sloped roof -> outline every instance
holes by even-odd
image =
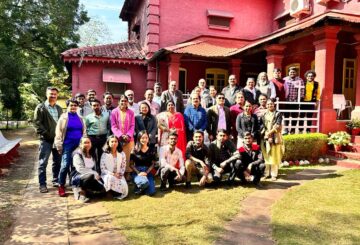
[[[139,63],[145,62],[145,53],[137,42],[131,41],[125,42],[112,44],[93,46],[82,47],[78,48],[70,49],[61,53],[61,56],[64,61],[71,62],[76,62],[80,60],[101,62],[108,61],[119,63],[125,62],[126,63]]]

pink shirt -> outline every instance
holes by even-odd
[[[218,113],[219,117],[218,121],[218,125],[217,129],[219,130],[220,129],[225,129],[225,130],[227,129],[226,124],[226,120],[225,115],[224,108],[220,106],[218,106]]]

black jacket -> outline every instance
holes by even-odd
[[[36,133],[40,135],[40,139],[50,142],[54,141],[55,135],[55,131],[57,123],[55,121],[50,114],[45,105],[45,103],[40,103],[36,108],[34,112],[34,125],[36,132]],[[59,105],[55,105],[58,112],[58,115],[59,119],[62,113],[62,109]]]

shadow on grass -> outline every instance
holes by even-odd
[[[277,242],[277,244],[297,244],[301,245],[320,244],[335,244],[339,245],[344,244],[360,244],[360,233],[358,229],[359,225],[360,215],[352,214],[344,214],[340,213],[319,211],[315,213],[313,219],[317,220],[317,225],[303,225],[291,223],[292,224],[274,222],[272,225],[273,231],[273,235]]]

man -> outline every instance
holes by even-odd
[[[239,179],[241,179],[243,183],[251,182],[257,185],[260,183],[260,180],[264,173],[265,169],[265,163],[259,145],[253,143],[253,138],[250,132],[246,132],[244,135],[244,145],[238,149],[239,151],[241,159],[241,164],[237,175]]]
[[[201,98],[205,98],[206,97],[209,95],[209,89],[206,88],[206,80],[202,78],[198,81],[198,88],[199,86],[201,90],[200,93]]]
[[[136,115],[138,115],[140,112],[139,108],[139,104],[134,102],[134,94],[133,90],[126,90],[124,94],[125,94],[125,95],[128,99],[128,108],[132,110],[135,114]]]
[[[248,101],[253,105],[257,105],[259,97],[261,93],[255,86],[255,80],[253,77],[249,77],[247,80],[246,85],[243,90],[243,93],[246,101]]]
[[[161,183],[160,190],[165,191],[167,182],[169,182],[169,188],[172,188],[176,182],[179,183],[185,181],[185,170],[184,163],[183,154],[180,149],[176,147],[178,136],[176,131],[170,131],[168,138],[168,145],[165,145],[160,148],[159,158],[160,166],[160,171]]]
[[[34,114],[34,126],[37,133],[40,137],[39,154],[38,178],[39,182],[39,189],[42,194],[48,192],[46,180],[46,169],[50,155],[51,153],[53,160],[52,169],[52,173],[53,177],[52,182],[54,187],[58,187],[58,177],[60,169],[61,161],[61,156],[58,152],[54,145],[55,131],[57,122],[59,118],[63,111],[61,107],[56,104],[58,95],[58,89],[54,87],[48,87],[46,91],[46,96],[47,100],[43,103],[40,103],[36,108]]]
[[[80,116],[85,118],[88,115],[93,112],[91,107],[89,103],[85,104],[85,95],[81,93],[77,93],[75,96],[75,99],[78,101],[79,105],[78,109],[78,113]]]
[[[217,91],[215,87],[216,86],[211,85],[210,87],[209,85],[209,94],[207,96],[203,97],[202,98],[201,104],[205,109],[210,107],[216,104],[216,97]]]
[[[175,105],[176,112],[184,113],[184,110],[183,95],[181,91],[176,89],[178,88],[176,86],[176,81],[171,81],[169,84],[169,89],[163,92],[161,96],[161,111],[166,111],[166,106],[169,101],[172,101]]]
[[[305,93],[305,89],[304,82],[301,78],[297,76],[297,68],[295,67],[290,67],[289,70],[288,76],[284,78],[284,85],[285,95],[286,101],[293,102],[295,102],[302,101],[304,97]],[[291,131],[291,133],[295,132],[294,128],[297,122],[296,118],[300,117],[298,112],[290,112],[292,113],[286,112],[288,113],[284,113],[285,118],[289,118],[290,115],[293,119],[291,127],[292,126],[293,127]],[[299,108],[299,104],[289,104],[285,106],[286,111],[287,110],[298,110]],[[288,126],[289,122],[288,120],[284,120],[285,127],[286,126]],[[285,130],[285,133],[287,133],[287,130]],[[299,86],[300,88],[300,93],[299,92]]]
[[[86,97],[88,105],[91,106],[90,103],[94,100],[96,99],[96,91],[93,89],[89,89],[87,92],[87,97]]]
[[[219,130],[215,141],[212,142],[209,147],[209,159],[210,165],[213,170],[213,177],[215,182],[219,183],[221,181],[223,173],[229,173],[228,184],[233,184],[238,170],[241,164],[240,155],[235,146],[228,138],[227,132],[224,129]]]
[[[142,102],[145,102],[150,106],[151,112],[152,115],[155,116],[160,112],[160,105],[157,103],[153,101],[154,95],[154,90],[151,88],[147,88],[144,95],[145,99],[145,100],[139,102],[138,105],[139,107]]]
[[[273,78],[271,81],[274,85],[276,90],[276,94],[280,101],[285,101],[285,96],[284,81],[282,78],[281,69],[279,68],[274,68],[273,73]]]
[[[194,93],[192,93],[189,98],[191,102],[186,108],[184,114],[184,119],[186,127],[187,133],[187,138],[189,142],[193,137],[194,130],[198,130],[205,131],[207,126],[207,118],[205,109],[200,106],[200,99],[198,95]]]
[[[160,105],[161,105],[161,101],[162,89],[161,83],[157,82],[154,85],[154,94],[155,92],[154,98],[153,100]]]
[[[211,141],[215,140],[218,130],[223,129],[227,131],[229,134],[231,127],[230,109],[228,107],[224,106],[225,102],[225,98],[224,94],[220,93],[216,95],[216,105],[210,107],[208,111],[207,112],[207,129],[209,140]]]
[[[208,153],[209,155],[208,147],[204,143],[204,134],[202,131],[196,130],[193,137],[193,141],[189,141],[187,145],[185,154],[187,159],[185,163],[186,173],[186,188],[191,188],[191,178],[193,174],[200,175],[202,176],[198,185],[203,186],[207,183],[211,183],[213,180],[212,174],[210,172],[210,167],[208,159]]]
[[[229,107],[235,104],[235,96],[237,92],[241,90],[241,87],[237,86],[237,81],[235,75],[230,75],[228,79],[228,83],[229,85],[223,88],[222,92],[225,96],[226,100],[225,104],[228,108]]]
[[[92,102],[93,113],[89,114],[85,119],[86,129],[87,134],[91,140],[92,146],[92,150],[96,156],[96,170],[100,175],[100,159],[103,152],[102,148],[105,144],[111,128],[109,117],[109,113],[101,111],[101,105],[99,100],[95,99]]]
[[[320,95],[321,95],[319,83],[315,81],[316,75],[315,71],[311,70],[309,70],[303,75],[306,79],[305,89],[305,93],[304,102],[318,102],[320,99]],[[302,106],[302,110],[315,110],[316,105],[312,104],[307,104],[309,105],[304,105]],[[309,112],[305,113],[302,113],[301,117],[304,117],[306,114],[306,118],[308,118],[308,119],[313,117],[313,112]],[[311,126],[313,122],[312,120],[308,120],[307,122],[307,126]],[[309,132],[311,131],[310,128],[306,128],[306,131]]]
[[[110,117],[112,110],[116,108],[117,107],[113,106],[113,94],[110,92],[105,92],[103,95],[103,100],[104,104],[101,108],[102,113],[103,112],[107,112],[109,115]]]

